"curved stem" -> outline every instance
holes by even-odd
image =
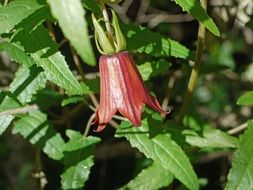
[[[109,39],[112,45],[114,44],[113,41],[113,34],[112,30],[111,25],[108,14],[105,4],[103,0],[99,0],[99,1],[101,8],[105,24],[106,29],[108,34]]]
[[[201,64],[201,60],[204,47],[205,35],[205,27],[200,22],[199,24],[198,35],[197,44],[197,48],[195,58],[195,63],[192,70],[188,85],[187,91],[184,97],[183,104],[178,116],[177,121],[181,124],[183,121],[185,115],[191,102],[192,97],[197,81],[200,69]],[[204,9],[206,10],[207,8],[207,0],[201,0],[201,4]]]

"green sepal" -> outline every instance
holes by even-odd
[[[116,51],[115,50],[112,45],[109,39],[103,29],[100,25],[93,13],[92,16],[92,18],[93,24],[95,28],[95,38],[96,44],[98,49],[101,54],[111,54]]]
[[[115,41],[116,52],[117,52],[125,50],[126,46],[126,41],[124,36],[120,28],[117,16],[113,10],[111,10],[112,14],[112,24],[114,28],[115,36],[116,43]]]
[[[116,4],[121,2],[123,0],[104,0],[105,3],[110,4]]]

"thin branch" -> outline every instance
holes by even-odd
[[[248,127],[248,126],[247,122],[244,123],[226,132],[231,135],[232,135],[240,132]]]
[[[188,88],[186,93],[184,97],[183,104],[178,116],[177,121],[180,123],[182,123],[185,115],[191,102],[192,97],[197,81],[200,69],[201,64],[201,60],[204,47],[205,37],[205,27],[200,22],[199,24],[198,37],[197,44],[197,48],[195,58],[195,63],[192,70],[188,85]],[[206,11],[207,7],[207,0],[201,0],[201,4]]]
[[[96,113],[93,113],[89,119],[86,125],[85,132],[84,131],[84,135],[86,138],[88,134],[93,121],[95,119],[96,115]]]
[[[4,0],[4,2],[3,6],[6,6],[8,4],[8,0]]]
[[[99,0],[99,4],[100,4],[104,20],[105,24],[109,39],[113,46],[114,43],[113,42],[113,34],[112,30],[111,25],[108,14],[104,1],[105,0]]]
[[[76,53],[75,52],[75,51],[71,45],[70,44],[70,48],[73,59],[76,66],[78,70],[78,71],[81,75],[83,82],[85,80],[85,76],[84,71],[81,65],[78,57]]]
[[[34,104],[32,105],[28,105],[21,108],[11,109],[4,111],[0,112],[0,116],[7,115],[23,114],[34,110],[38,110],[39,109],[38,105]]]

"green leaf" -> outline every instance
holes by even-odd
[[[32,111],[34,112],[30,112],[27,116],[22,117],[21,119],[17,121],[13,129],[13,134],[15,134],[20,133],[24,138],[28,140],[33,144],[34,144],[44,152],[51,158],[57,160],[61,160],[63,157],[63,151],[65,143],[60,134],[55,131],[52,126],[48,123],[47,118],[47,116],[39,111]]]
[[[35,64],[35,61],[25,53],[23,47],[21,46],[17,43],[11,43],[6,41],[0,44],[0,51],[4,51],[8,54],[12,61],[14,61],[18,63],[27,67],[29,67]]]
[[[238,105],[243,105],[247,106],[249,105],[253,105],[253,91],[249,91],[245,93],[241,96],[239,98],[237,102]]]
[[[99,93],[100,91],[100,80],[97,76],[95,79],[86,80],[85,83],[88,87],[90,90],[91,91],[95,93]]]
[[[20,102],[24,104],[32,101],[32,96],[45,87],[47,79],[46,78],[45,72],[42,72],[42,69],[34,66],[29,68],[21,67],[16,73],[14,80],[11,84],[10,86],[10,90]]]
[[[253,165],[253,145],[252,141],[253,131],[253,121],[249,121],[248,123],[248,127],[245,133],[240,136],[239,148],[236,150],[234,159],[233,161],[231,170],[229,171],[228,180],[227,184],[226,185],[225,190],[249,190],[253,189],[253,169],[252,171]]]
[[[146,62],[143,64],[138,66],[138,68],[141,74],[144,81],[147,81],[149,78],[157,76],[157,75],[166,73],[166,72],[169,68],[171,65],[171,64],[164,60],[160,60],[158,61],[150,62]]]
[[[201,6],[199,2],[200,1],[194,0],[174,0],[175,2],[181,6],[183,10],[188,12],[190,14],[200,22],[211,32],[215,35],[218,36],[220,36],[220,34],[219,30],[213,21],[206,12]]]
[[[91,137],[85,137],[78,132],[73,131],[71,130],[67,130],[67,135],[70,139],[66,144],[64,152],[64,160],[63,160],[65,167],[64,172],[61,176],[62,181],[61,179],[62,188],[65,189],[76,189],[84,187],[85,183],[87,180],[89,176],[91,167],[92,167],[94,163],[93,160],[93,151],[94,145],[100,141],[99,138],[90,136]]]
[[[136,177],[127,184],[121,188],[119,189],[122,190],[156,190],[169,185],[173,180],[174,178],[172,174],[167,170],[158,164],[154,164],[156,163],[153,164],[147,168],[142,170]],[[155,178],[154,176],[155,173]]]
[[[81,0],[47,0],[48,3],[51,9],[53,16],[57,19],[60,26],[63,31],[64,35],[69,39],[72,45],[83,60],[85,62],[90,65],[94,66],[96,63],[92,48],[89,37],[87,24],[85,18],[84,19],[85,12],[80,1]]]
[[[0,115],[0,135],[2,135],[2,134],[8,127],[11,123],[14,118],[14,116],[10,115]]]
[[[190,189],[195,190],[199,188],[198,184],[198,180],[196,175],[188,158],[181,148],[172,140],[169,134],[158,134],[153,138],[149,138],[149,131],[148,120],[146,119],[142,121],[142,126],[138,128],[133,127],[127,122],[123,122],[117,131],[116,136],[119,137],[126,137],[130,142],[132,146],[137,148],[144,153],[146,157],[154,160],[154,162],[164,167],[164,169],[168,170],[179,180],[187,187]],[[156,127],[155,125],[151,127]]]
[[[72,96],[74,97],[70,97],[63,100],[61,104],[63,106],[65,106],[69,104],[72,104],[84,101],[84,98],[80,96]]]
[[[20,108],[22,105],[11,93],[7,92],[7,93],[1,92],[0,95],[0,112],[3,111],[5,111],[11,109]]]
[[[63,56],[57,49],[57,47],[49,35],[48,31],[41,25],[32,31],[22,30],[17,33],[12,40],[15,42],[19,41],[24,48],[27,53],[30,53],[32,58],[36,61],[37,65],[41,66],[46,72],[47,78],[51,81],[55,83],[66,90],[69,95],[83,94],[83,91],[80,84],[70,70]]]
[[[231,136],[226,133],[221,131],[217,129],[214,129],[210,127],[206,126],[203,131],[203,137],[196,135],[186,135],[186,142],[193,146],[198,146],[196,147],[205,148],[207,147],[212,148],[224,148],[228,147],[229,148],[233,148],[237,147],[238,143],[238,142],[237,138]],[[184,135],[186,132],[185,130]]]
[[[189,49],[175,41],[168,38],[158,33],[152,32],[147,29],[143,27],[141,28],[136,26],[132,24],[121,24],[123,33],[124,31],[126,38],[127,36],[127,49],[129,50],[136,51],[136,50],[141,53],[144,53],[149,54],[157,56],[172,56],[180,58],[185,58],[189,56]]]
[[[249,20],[248,22],[246,22],[245,26],[251,28],[253,28],[253,19]]]
[[[30,15],[17,25],[14,27],[17,29],[24,28],[28,31],[32,31],[33,30],[40,25],[42,25],[45,20],[51,21],[50,20],[54,21],[53,20],[53,19],[48,5],[46,5],[41,8],[37,10],[32,14]]]
[[[101,10],[98,4],[95,0],[82,0],[82,2],[85,8],[92,11],[97,13],[101,13]]]
[[[30,15],[38,9],[39,9],[44,6],[42,5],[40,5],[37,1],[25,0],[20,0],[18,1],[14,1],[10,3],[6,6],[0,7],[0,34],[7,33],[11,31],[14,27],[16,25],[22,21],[24,19]]]

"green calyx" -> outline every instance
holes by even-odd
[[[109,36],[108,32],[105,32],[99,22],[94,15],[93,13],[92,15],[92,19],[95,30],[95,40],[98,51],[102,54],[106,54],[106,55],[118,52],[125,50],[126,46],[126,41],[124,36],[120,28],[118,20],[116,14],[112,9],[112,26],[114,31],[112,32],[114,33],[113,36]]]
[[[104,0],[105,3],[110,4],[116,4],[121,2],[123,0]]]

